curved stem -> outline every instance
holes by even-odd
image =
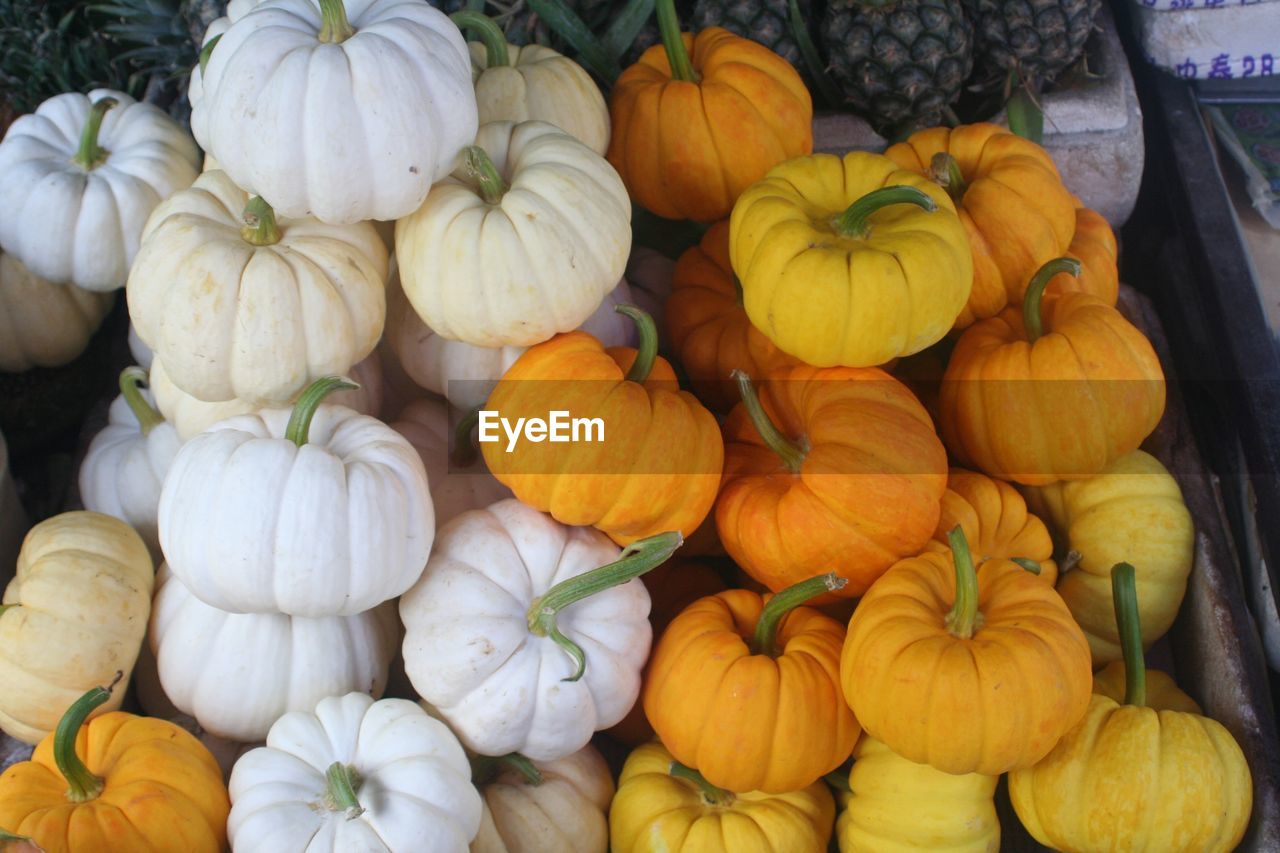
[[[718,806],[728,806],[735,800],[735,794],[712,785],[697,771],[673,760],[668,771],[670,776],[691,782],[696,786],[706,802],[711,805]]]
[[[223,34],[219,34],[210,39],[201,49],[198,56],[198,66],[202,75],[204,74],[213,51],[215,47],[222,37]]]
[[[241,230],[241,238],[255,246],[269,246],[280,242],[281,236],[272,207],[261,196],[254,196],[249,199],[242,213],[243,224]]]
[[[1113,602],[1125,669],[1125,679],[1126,687],[1124,704],[1142,706],[1146,704],[1146,686],[1144,654],[1136,589],[1136,573],[1134,567],[1127,563],[1118,563],[1111,570]]]
[[[929,213],[937,210],[937,204],[928,194],[917,188],[903,185],[897,185],[882,188],[869,193],[852,203],[843,213],[836,217],[832,224],[836,232],[845,237],[860,238],[866,237],[870,229],[868,221],[871,215],[883,208],[891,205],[908,203],[917,205]]]
[[[655,8],[658,26],[674,80],[697,82],[699,77],[694,70],[687,50],[684,43],[674,0],[656,0]]]
[[[639,337],[639,345],[636,358],[625,377],[627,381],[642,383],[646,381],[652,369],[658,350],[658,340],[656,326],[651,316],[646,312],[634,305],[623,304],[615,306],[615,311],[632,319],[636,324]]]
[[[1079,276],[1082,268],[1080,261],[1072,258],[1063,257],[1048,261],[1034,275],[1028,287],[1023,300],[1023,318],[1028,342],[1033,343],[1040,338],[1043,333],[1041,306],[1043,294],[1050,280],[1059,273],[1068,273],[1073,276]]]
[[[493,20],[484,14],[464,9],[451,15],[450,19],[461,29],[474,31],[486,48],[486,68],[511,66],[507,40],[503,32]]]
[[[107,97],[99,100],[92,105],[80,138],[77,150],[72,161],[88,171],[94,169],[106,159],[110,152],[98,145],[98,141],[101,125],[107,111],[118,105],[117,99]]]
[[[559,611],[583,599],[636,578],[664,563],[683,543],[683,535],[677,531],[670,531],[640,540],[626,547],[614,562],[561,582],[533,601],[528,611],[527,620],[530,632],[536,636],[549,637],[575,661],[575,673],[563,681],[578,681],[585,671],[585,653],[579,646],[559,631],[557,621]]]
[[[454,446],[451,455],[451,463],[460,468],[470,467],[476,462],[478,455],[475,444],[471,441],[471,435],[478,423],[481,406],[471,410],[459,421],[454,430]]]
[[[478,786],[487,784],[503,769],[513,770],[523,777],[524,783],[532,787],[539,787],[544,781],[542,773],[530,759],[519,753],[510,753],[503,756],[475,756],[471,761],[473,783]]]
[[[463,154],[465,167],[470,175],[476,179],[479,191],[487,204],[495,205],[499,203],[509,188],[489,156],[481,147],[473,145],[464,148]]]
[[[1042,571],[1042,567],[1039,562],[1028,558],[1018,557],[1013,557],[1011,560],[1029,573],[1039,576]]]
[[[344,5],[343,0],[318,0],[321,12],[322,26],[317,36],[318,41],[325,43],[340,44],[355,34],[355,29],[349,24]]]
[[[344,812],[347,820],[356,819],[366,811],[359,803],[356,793],[362,781],[358,773],[352,767],[336,761],[326,769],[326,790],[325,803],[329,810]]]
[[[347,378],[338,376],[327,376],[315,381],[304,390],[294,405],[291,416],[286,427],[285,437],[301,448],[308,442],[310,424],[319,405],[326,396],[336,390],[343,389],[359,389],[359,385]]]
[[[750,376],[741,370],[733,370],[730,376],[737,382],[744,406],[756,429],[768,447],[781,457],[788,470],[792,473],[800,473],[807,451],[804,446],[785,437],[770,419],[762,406]]]
[[[76,752],[76,743],[80,730],[91,713],[109,699],[115,686],[123,677],[123,672],[118,672],[110,685],[91,689],[70,706],[59,722],[54,734],[53,748],[55,763],[69,786],[65,797],[72,803],[81,803],[97,798],[105,787],[105,780],[91,772],[84,764]]]
[[[956,597],[952,608],[945,618],[945,626],[954,637],[968,640],[981,625],[981,615],[978,610],[979,596],[977,575],[963,530],[958,524],[949,534],[949,541],[956,573]]]
[[[147,373],[138,366],[124,368],[119,377],[119,387],[124,400],[139,423],[143,436],[147,435],[151,430],[165,421],[164,417],[149,403],[141,392],[140,385],[148,381]]]
[[[773,595],[763,608],[756,625],[750,648],[753,655],[765,655],[776,657],[779,651],[776,646],[776,635],[783,617],[795,608],[818,596],[841,589],[847,585],[848,580],[830,572],[795,584]]]
[[[933,157],[930,164],[930,178],[945,189],[954,201],[959,202],[967,190],[967,183],[955,158],[947,152],[938,152]]]

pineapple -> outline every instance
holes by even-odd
[[[853,108],[867,117],[878,132],[892,137],[914,127],[938,124],[957,97],[973,66],[972,30],[959,0],[830,0],[819,31],[833,79]]]
[[[693,9],[690,28],[697,31],[714,26],[722,27],[736,34],[756,41],[786,59],[803,74],[807,75],[807,69],[792,31],[789,9],[789,0],[697,0]],[[807,21],[810,15],[810,0],[801,0],[798,4],[802,17]]]
[[[1100,7],[1101,0],[964,0],[967,11],[975,27],[976,52],[985,66],[996,72],[1015,72],[1035,88],[1049,82],[1080,58]]]

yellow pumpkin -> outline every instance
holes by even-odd
[[[147,545],[127,523],[103,514],[82,511],[60,514],[29,530],[18,558],[16,575],[5,590],[0,616],[0,729],[23,742],[35,744],[55,729],[65,710],[90,687],[111,681],[118,671],[129,678],[146,633],[155,576]],[[115,692],[95,713],[119,709],[124,690]]]
[[[754,792],[734,794],[713,787],[694,771],[677,763],[659,741],[635,748],[624,764],[609,816],[612,853],[784,853],[822,853],[827,850],[835,812],[834,800],[826,784],[820,780],[799,791],[775,795]]]
[[[1100,694],[1093,695],[1087,712],[1046,757],[1031,767],[1009,774],[1009,795],[1020,820],[1036,841],[1066,853],[1092,853],[1096,851],[1159,851],[1163,853],[1226,853],[1236,848],[1247,827],[1252,804],[1252,778],[1242,750],[1224,726],[1198,714],[1151,708],[1146,705],[1145,677],[1133,567],[1122,562],[1112,570],[1119,633],[1123,636],[1126,688],[1123,704]]]
[[[730,220],[730,261],[742,285],[744,306],[751,322],[783,351],[813,366],[874,367],[919,351],[940,340],[950,329],[969,297],[973,276],[973,261],[966,232],[946,191],[922,175],[901,169],[885,156],[855,151],[841,158],[824,153],[781,163],[739,197]]]
[[[1088,638],[1095,668],[1121,658],[1110,584],[1110,568],[1119,562],[1129,562],[1137,569],[1144,648],[1148,648],[1171,628],[1183,598],[1194,557],[1194,526],[1175,479],[1156,458],[1140,450],[1126,454],[1094,478],[1023,489],[1030,508],[1048,523],[1059,542],[1059,551],[1066,554],[1057,589]]]
[[[848,776],[849,792],[840,794],[843,810],[837,819],[836,832],[840,853],[908,853],[912,851],[940,851],[944,853],[997,853],[1000,848],[1000,826],[993,799],[999,777],[976,774],[953,775],[902,758],[876,739],[864,734],[854,751],[855,762]]]

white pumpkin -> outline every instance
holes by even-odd
[[[12,123],[0,147],[0,249],[17,257],[36,275],[55,283],[70,283],[89,290],[108,291],[123,287],[137,253],[146,219],[160,202],[194,182],[200,167],[199,151],[188,133],[162,110],[117,91],[98,88],[87,95],[69,93],[57,95]]]
[[[120,378],[121,393],[110,405],[107,425],[97,433],[89,446],[79,472],[80,497],[86,509],[113,516],[130,524],[146,543],[154,561],[159,562],[163,559],[159,543],[157,520],[159,500],[165,476],[183,442],[177,432],[154,407],[152,396],[138,386],[147,376],[139,367],[124,369]]]
[[[489,473],[481,455],[477,452],[471,467],[460,468],[450,459],[451,441],[454,437],[454,427],[450,423],[450,405],[442,400],[423,398],[408,404],[391,426],[411,443],[421,456],[428,478],[437,526],[441,526],[463,512],[483,508],[498,501],[513,497],[512,492]]]
[[[547,762],[532,762],[522,757],[494,759],[493,777],[480,783],[484,806],[480,829],[470,848],[471,853],[561,853],[572,850],[578,853],[606,853],[609,847],[609,831],[606,817],[615,789],[610,769],[598,751],[590,744],[565,758]]]
[[[268,409],[222,421],[188,441],[177,455],[164,482],[159,509],[160,540],[170,568],[202,601],[226,611],[317,617],[360,613],[401,594],[417,581],[427,561],[434,535],[434,515],[423,462],[410,443],[384,423],[341,406],[318,403],[334,380],[320,380],[291,409]]]
[[[464,167],[436,185],[419,210],[396,223],[396,252],[405,294],[426,325],[445,338],[487,347],[529,346],[581,326],[622,278],[631,242],[631,205],[625,186],[611,165],[587,146],[546,122],[494,122],[481,127],[474,146],[467,147]]]
[[[35,367],[57,367],[69,363],[82,353],[114,304],[115,292],[99,293],[71,286],[53,284],[35,275],[14,256],[0,252],[0,372],[22,372]]]
[[[193,106],[192,127],[197,139],[238,184],[265,198],[283,217],[313,217],[337,224],[399,219],[419,207],[434,182],[454,168],[460,151],[474,138],[478,125],[469,56],[460,31],[444,14],[421,0],[282,0],[274,0],[248,12],[229,27],[211,53],[202,75],[203,95]]]
[[[149,372],[154,356],[153,352],[138,336],[132,324],[130,322],[127,338],[128,347],[135,363]]]
[[[162,203],[148,223],[127,290],[130,314],[139,336],[163,362],[172,382],[190,395],[212,403],[236,398],[259,405],[286,402],[318,377],[345,372],[372,352],[383,331],[389,253],[371,223],[332,227],[311,219],[276,219],[257,197],[252,200],[222,171],[203,172],[193,186]]]
[[[274,613],[232,614],[209,606],[195,597],[165,565],[156,576],[157,591],[152,606],[149,638],[163,692],[177,709],[195,718],[203,729],[226,739],[244,742],[263,740],[272,724],[285,712],[310,708],[325,696],[359,689],[381,697],[401,633],[393,602],[361,614],[310,619]]]
[[[234,766],[228,786],[232,805],[228,823],[228,840],[236,851],[331,853],[452,853],[464,851],[478,829],[482,805],[479,794],[470,783],[470,768],[465,752],[447,727],[410,700],[397,699],[374,700],[361,693],[326,696],[310,711],[285,714],[272,726],[264,747],[245,754]]]
[[[611,122],[607,104],[599,88],[591,77],[580,65],[548,47],[532,44],[523,47],[507,42],[500,28],[490,19],[464,12],[464,26],[479,35],[481,41],[468,43],[481,125],[497,121],[521,122],[531,120],[543,121],[556,126],[603,156],[609,146]]]
[[[157,407],[163,416],[175,426],[182,440],[186,441],[217,423],[228,418],[256,412],[262,407],[237,399],[218,402],[206,402],[189,395],[173,384],[160,360],[154,358],[150,371],[150,388]],[[383,404],[384,390],[382,360],[376,351],[352,367],[347,375],[361,387],[339,389],[325,398],[329,403],[348,407],[362,414],[378,417]]]
[[[261,4],[264,0],[231,0],[226,5],[226,14],[210,22],[199,44],[201,54],[214,39],[219,39],[230,28],[231,24],[243,17],[246,13]],[[188,101],[192,108],[203,99],[204,91],[202,70],[198,62],[191,70],[188,86]],[[209,170],[207,161],[204,169]]]
[[[679,543],[679,534],[666,534],[629,549],[626,560],[619,562],[620,548],[594,528],[567,527],[513,499],[457,516],[439,532],[435,549],[422,578],[399,602],[406,633],[403,650],[406,672],[416,691],[443,716],[466,746],[486,756],[519,752],[533,760],[555,760],[585,747],[594,731],[612,726],[626,715],[638,696],[641,670],[650,648],[649,596],[636,574],[663,561]],[[578,601],[559,584],[609,564],[608,574],[631,579]],[[557,623],[561,638],[553,639]]]

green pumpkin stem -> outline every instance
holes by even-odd
[[[20,606],[19,604],[0,605],[0,616],[2,616],[8,611],[16,608]]]
[[[945,626],[952,635],[961,639],[969,639],[982,624],[982,614],[978,611],[979,595],[977,575],[966,539],[962,527],[958,525],[949,532],[949,541],[956,573],[956,597],[952,608],[945,618]]]
[[[963,198],[968,187],[958,163],[952,155],[946,152],[938,152],[933,157],[930,164],[930,176],[933,181],[945,189],[950,197],[957,202]]]
[[[929,212],[936,212],[937,204],[929,195],[918,188],[904,185],[895,185],[876,190],[856,200],[845,211],[835,218],[832,224],[836,232],[844,237],[855,238],[865,238],[870,230],[869,219],[873,214],[885,207],[898,204],[914,204]]]
[[[1027,572],[1039,576],[1042,571],[1042,567],[1039,562],[1028,558],[1018,557],[1014,557],[1010,560],[1018,565]]]
[[[476,446],[470,437],[478,424],[480,411],[483,406],[477,406],[460,419],[454,430],[454,445],[451,455],[451,461],[454,466],[461,468],[471,467],[477,460],[478,454]]]
[[[1034,343],[1043,335],[1043,323],[1041,314],[1042,300],[1045,289],[1053,277],[1061,273],[1067,273],[1078,278],[1083,268],[1080,261],[1066,256],[1048,261],[1036,272],[1028,286],[1023,302],[1023,319],[1028,343]]]
[[[355,34],[355,29],[351,26],[347,17],[343,0],[318,0],[321,14],[322,26],[316,38],[323,43],[340,44]]]
[[[773,595],[763,608],[755,628],[750,648],[753,655],[767,655],[775,658],[779,652],[776,642],[777,633],[783,618],[795,608],[821,595],[841,589],[848,584],[847,579],[840,577],[832,571],[797,583]]]
[[[86,170],[92,170],[106,160],[110,152],[100,146],[98,140],[102,122],[107,111],[117,106],[118,102],[115,98],[106,97],[99,100],[92,105],[88,114],[73,161]]]
[[[146,383],[148,379],[147,374],[142,368],[135,366],[124,368],[119,377],[119,388],[126,403],[138,422],[143,436],[147,435],[155,427],[165,422],[164,417],[149,403],[141,392],[140,385]]]
[[[566,652],[575,663],[574,675],[562,680],[572,682],[580,679],[585,671],[585,653],[582,648],[560,632],[557,623],[558,614],[564,608],[604,590],[617,586],[638,577],[664,563],[683,543],[683,535],[676,530],[651,536],[628,545],[614,562],[561,582],[533,601],[528,611],[527,621],[530,632],[536,636],[549,637]]]
[[[501,756],[474,756],[471,761],[473,784],[480,786],[488,783],[503,770],[513,770],[523,777],[526,784],[532,787],[539,787],[545,781],[542,773],[530,759],[519,753],[511,753]]]
[[[477,186],[486,203],[493,205],[499,204],[509,188],[490,157],[480,146],[472,145],[463,149],[464,166],[469,174],[476,179]]]
[[[511,66],[507,40],[503,32],[491,18],[481,13],[464,9],[449,16],[455,25],[464,30],[469,29],[476,33],[486,49],[486,68]]]
[[[348,820],[360,817],[365,811],[357,799],[357,792],[362,782],[360,775],[353,768],[335,760],[327,769],[325,774],[326,782],[325,804],[330,811],[343,811]]]
[[[92,688],[70,706],[59,722],[54,734],[53,749],[56,766],[68,784],[67,801],[73,803],[82,803],[98,798],[105,786],[105,780],[91,772],[83,763],[76,752],[76,743],[80,730],[93,711],[108,701],[114,688],[123,679],[123,672],[118,671],[110,685]]]
[[[30,837],[14,834],[0,827],[0,844],[7,844],[11,843],[18,844],[25,843],[30,844],[34,843]]]
[[[632,319],[637,327],[639,338],[637,356],[626,375],[625,380],[644,384],[651,372],[658,352],[658,340],[655,322],[648,313],[633,305],[622,304],[615,307],[615,311]]]
[[[674,0],[656,0],[655,7],[658,26],[674,80],[697,83],[698,76],[693,67],[682,37],[682,33]]]
[[[223,34],[218,34],[208,41],[201,49],[198,55],[198,65],[201,75],[205,74],[209,60],[215,47],[222,37]]]
[[[1144,707],[1146,703],[1146,673],[1136,586],[1136,572],[1131,564],[1122,562],[1115,565],[1111,571],[1113,601],[1125,670],[1125,689],[1124,704]]]
[[[750,376],[741,370],[733,370],[730,375],[738,385],[743,404],[752,422],[767,446],[780,456],[789,471],[794,474],[800,472],[808,451],[803,442],[798,443],[789,439],[781,433],[765,411],[756,391]]]
[[[315,381],[304,390],[295,403],[286,428],[285,437],[301,448],[309,441],[309,428],[317,408],[326,396],[339,389],[359,389],[359,385],[348,378],[337,376],[327,376]]]
[[[673,760],[668,771],[670,776],[688,781],[695,785],[708,805],[719,806],[728,806],[734,801],[735,796],[732,792],[716,787],[709,782],[696,770]]]
[[[258,247],[273,245],[280,241],[281,235],[272,207],[260,196],[253,196],[248,200],[242,214],[241,237],[247,242]]]

